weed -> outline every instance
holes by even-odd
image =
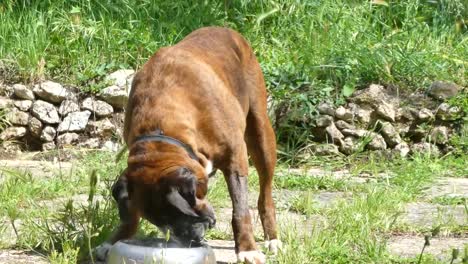
[[[463,0],[435,1],[375,1],[371,3],[367,1],[294,1],[290,0],[260,1],[206,1],[124,0],[119,2],[39,0],[22,1],[6,0],[0,4],[0,60],[5,67],[0,67],[0,74],[8,80],[36,80],[45,78],[54,79],[81,86],[86,91],[97,92],[104,87],[103,77],[113,70],[130,67],[138,70],[158,48],[176,43],[195,29],[205,26],[227,26],[239,31],[250,41],[260,61],[275,109],[272,113],[281,146],[280,156],[284,160],[298,161],[298,150],[308,146],[312,121],[317,114],[316,105],[323,101],[341,104],[348,95],[372,82],[395,85],[407,90],[421,89],[435,79],[453,81],[462,86],[467,86],[466,52],[468,48],[466,16],[468,10]]]
[[[310,160],[310,164],[320,165],[331,173],[335,167],[348,167],[354,176],[364,172],[374,175],[382,173],[390,175],[372,183],[352,184],[343,179],[335,179],[326,175],[319,177],[312,177],[293,169],[286,173],[286,166],[280,163],[275,181],[275,189],[295,189],[306,190],[304,195],[288,200],[289,208],[304,214],[303,218],[312,223],[304,224],[279,218],[280,236],[284,243],[284,248],[272,262],[288,263],[416,263],[418,257],[407,259],[390,256],[387,247],[387,238],[396,231],[426,232],[426,230],[412,226],[403,227],[398,222],[406,202],[415,201],[426,188],[439,176],[466,175],[465,156],[448,156],[440,158],[428,157],[418,157],[412,160],[396,159],[390,162],[381,157],[370,154],[365,156],[356,155],[341,161],[331,161],[327,165],[322,159]],[[90,259],[90,249],[105,241],[118,223],[117,210],[110,194],[110,187],[125,165],[124,157],[116,163],[114,154],[96,151],[87,153],[77,164],[72,174],[60,177],[37,178],[29,174],[3,170],[5,176],[0,187],[0,206],[9,210],[0,210],[1,220],[7,219],[7,228],[11,228],[11,222],[16,226],[18,239],[16,246],[24,248],[32,248],[47,255],[52,263],[63,263],[78,262]],[[230,200],[223,177],[218,176],[210,180],[208,199],[217,207],[230,207]],[[336,190],[345,190],[350,193],[348,199],[341,199],[328,208],[318,208],[313,198],[314,191],[319,189]],[[165,237],[154,226],[143,220],[137,237],[150,236]],[[441,223],[439,230],[445,234],[467,234],[466,226],[461,225],[453,226],[449,223]],[[213,229],[207,233],[207,239],[231,239],[231,233]],[[249,188],[258,188],[258,177],[252,168],[249,177]],[[438,263],[437,258],[424,253],[421,258],[421,263]],[[84,197],[81,201],[77,196]],[[315,220],[316,215],[321,219]]]
[[[290,210],[309,216],[315,214],[319,213],[319,209],[314,198],[314,194],[310,192],[306,193],[308,194],[303,195],[299,195],[294,198],[291,203]]]
[[[465,197],[453,196],[440,196],[433,198],[431,201],[432,203],[436,203],[442,205],[463,205],[467,203],[467,199]]]
[[[280,176],[275,178],[275,187],[283,189],[306,190],[347,190],[349,186],[344,179],[333,179],[329,177],[323,176],[319,177],[315,177],[309,176],[286,175],[284,176]]]

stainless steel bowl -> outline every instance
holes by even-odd
[[[181,247],[177,244],[173,242],[167,242],[162,239],[149,239],[147,240],[125,240],[115,243],[110,250],[107,259],[107,263],[112,264],[141,264],[159,263],[170,264],[216,264],[215,256],[213,251],[207,244],[199,247],[193,247],[189,248]]]

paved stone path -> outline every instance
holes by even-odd
[[[22,250],[2,249],[4,250],[0,250],[0,263],[9,264],[42,264],[49,263],[45,257],[35,252],[30,251]]]
[[[468,174],[463,178],[443,177],[425,191],[423,196],[418,201],[406,205],[404,214],[399,219],[397,223],[422,228],[429,228],[442,224],[450,224],[464,227],[468,226],[468,218],[467,211],[464,205],[444,205],[433,203],[433,199],[440,197],[449,197],[468,198]],[[54,162],[23,160],[0,160],[0,183],[5,177],[9,169],[32,173],[34,177],[42,177],[46,178],[57,172],[67,175],[73,172],[73,164],[68,162]],[[210,240],[209,243],[213,248],[217,257],[218,263],[235,263],[234,245],[232,240],[231,221],[231,208],[216,208],[217,220],[216,233],[225,235],[230,240]],[[402,257],[411,257],[418,256],[424,243],[423,235],[400,234],[389,237],[388,248],[390,253]],[[462,252],[464,246],[468,244],[468,233],[462,233],[455,236],[443,237],[443,236],[432,238],[430,246],[426,248],[426,252],[432,254],[442,260],[449,260],[452,248],[459,248]],[[307,217],[298,213],[290,212],[289,203],[280,203],[278,207],[278,222],[299,226],[305,230],[311,230],[321,226],[326,220],[322,215],[312,215]],[[333,172],[325,171],[318,168],[310,168],[299,170],[290,170],[289,172],[302,174],[308,177],[330,177],[334,179],[341,179],[355,183],[364,183],[380,178],[391,177],[391,175],[383,174],[377,175],[363,174],[358,177],[352,175],[346,170]],[[49,263],[45,258],[36,253],[22,250],[2,249],[0,253],[0,263]],[[315,204],[318,208],[332,207],[336,202],[345,199],[350,199],[350,193],[342,192],[314,191],[312,196]],[[308,193],[303,191],[280,190],[275,193],[275,198],[279,201],[290,201],[296,196]],[[256,237],[262,237],[262,229],[257,210],[251,209]],[[13,243],[14,230],[6,228],[0,235],[0,241],[5,238]],[[72,198],[80,204],[87,204],[87,195],[77,195]],[[256,203],[256,194],[252,192],[249,202],[253,208]],[[68,199],[58,199],[54,201],[41,201],[46,205],[51,205]],[[21,220],[14,223],[21,227]]]

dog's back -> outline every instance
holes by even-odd
[[[233,132],[229,128],[235,127],[245,131],[245,121],[252,102],[264,102],[266,108],[266,94],[263,83],[263,78],[260,67],[247,41],[238,33],[230,29],[214,27],[200,29],[192,33],[176,45],[160,49],[142,68],[135,77],[127,109],[125,129],[125,138],[128,143],[132,142],[134,137],[141,134],[150,133],[158,128],[163,129],[169,133],[173,133],[193,136],[195,130],[198,135],[216,139],[220,142],[226,142],[226,137],[231,137]],[[176,111],[182,103],[184,112]],[[194,127],[198,122],[203,127]],[[203,138],[197,140],[202,143]]]

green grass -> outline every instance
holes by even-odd
[[[53,0],[39,1],[35,0],[23,1],[6,0],[0,6],[0,38],[3,44],[0,49],[0,58],[8,65],[13,65],[20,77],[33,78],[43,75],[76,83],[86,82],[120,67],[138,67],[159,47],[173,44],[195,29],[203,26],[214,25],[228,26],[238,30],[250,40],[257,51],[271,86],[277,87],[274,96],[284,92],[283,85],[288,84],[287,91],[304,89],[304,84],[318,86],[317,93],[327,93],[327,89],[340,89],[347,85],[365,84],[371,81],[391,82],[420,85],[433,78],[453,80],[465,85],[466,49],[466,4],[463,0],[433,1],[379,1],[386,5],[372,4],[366,1],[295,1],[287,0],[265,1],[186,1],[182,2],[125,0],[116,3],[78,0],[68,1]]]
[[[244,35],[251,43],[260,61],[273,102],[277,136],[281,145],[281,159],[300,163],[300,149],[304,149],[311,140],[310,131],[318,102],[326,101],[341,104],[346,95],[371,83],[392,84],[401,92],[425,89],[434,79],[451,81],[467,87],[468,5],[465,0],[424,1],[418,0],[401,1],[391,0],[368,1],[360,0],[307,1],[279,0],[202,1],[128,0],[106,2],[93,0],[3,0],[0,4],[0,74],[7,82],[21,81],[34,81],[45,78],[52,79],[77,86],[86,91],[97,92],[104,87],[103,77],[110,72],[122,68],[139,68],[160,47],[174,44],[197,28],[214,25],[231,27]]]
[[[465,197],[461,197],[455,196],[457,197],[447,196],[439,196],[441,197],[436,197],[430,201],[433,203],[435,203],[443,205],[465,205],[467,204],[467,200]]]

